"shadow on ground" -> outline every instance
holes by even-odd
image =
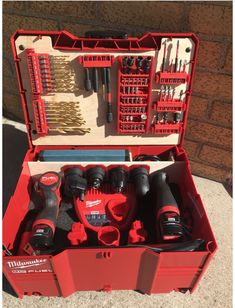
[[[233,195],[233,188],[232,183],[227,183],[227,182],[223,184],[224,187],[232,199]]]
[[[12,125],[7,124],[3,124],[3,216],[5,212],[10,198],[14,192],[17,182],[21,172],[21,168],[28,146],[27,134],[17,129]],[[4,275],[2,275],[3,289],[6,292],[16,297],[17,297],[15,292]]]
[[[6,210],[7,205],[11,196],[14,192],[17,182],[21,172],[21,167],[27,150],[29,146],[26,133],[21,131],[17,129],[12,125],[7,124],[3,124],[3,216]]]

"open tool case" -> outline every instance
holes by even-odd
[[[28,135],[29,145],[15,192],[10,200],[3,222],[3,237],[4,249],[3,264],[4,274],[18,295],[67,296],[76,291],[89,290],[134,290],[144,293],[167,293],[172,291],[193,292],[217,248],[216,242],[200,197],[194,185],[187,156],[183,147],[185,131],[199,42],[195,34],[148,33],[140,38],[129,38],[123,33],[87,33],[86,38],[78,38],[67,32],[26,31],[20,30],[12,36],[12,45],[22,103]],[[49,209],[48,217],[39,213],[45,212],[45,204]],[[39,242],[46,245],[45,249],[36,246]]]

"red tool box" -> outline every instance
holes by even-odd
[[[183,144],[199,41],[193,33],[148,33],[140,38],[128,38],[126,34],[108,33],[90,33],[84,38],[78,38],[65,31],[57,32],[19,30],[12,36],[12,45],[22,103],[28,135],[29,147],[24,160],[20,177],[14,194],[11,198],[3,220],[3,269],[6,277],[18,295],[67,296],[77,291],[88,290],[136,290],[146,294],[194,291],[217,248],[216,242],[200,197],[194,185],[187,156]]]

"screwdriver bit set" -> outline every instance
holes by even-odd
[[[161,67],[161,70],[155,74],[155,80],[156,82],[161,84],[176,85],[183,84],[190,81],[190,77],[186,72],[187,59],[182,62],[182,59],[179,60],[179,40],[177,40],[176,45],[176,50],[175,59],[172,59],[171,62],[167,62],[166,53],[167,49],[167,45],[171,47],[170,44],[172,45],[172,39],[170,38],[165,40],[162,44],[163,46],[164,44],[164,50]],[[186,52],[190,52],[190,47],[186,47],[189,48]],[[171,41],[169,45],[168,41]]]
[[[77,291],[95,290],[99,291],[124,290],[137,290],[142,293],[193,292],[216,250],[217,245],[202,202],[194,184],[186,152],[183,146],[185,131],[199,42],[195,34],[169,33],[148,33],[140,38],[129,38],[126,34],[115,32],[91,32],[84,37],[77,37],[65,31],[31,31],[19,30],[12,36],[12,47],[28,136],[29,148],[25,156],[20,177],[3,219],[3,272],[20,298],[26,295],[55,296],[68,296]]]
[[[151,130],[153,134],[163,135],[170,134],[181,134],[185,124],[186,115],[188,108],[189,99],[191,92],[190,78],[191,66],[193,61],[189,55],[192,51],[192,48],[184,44],[178,39],[173,39],[171,37],[162,39],[157,62],[157,67],[155,75],[155,80],[157,87],[157,94],[156,99],[153,103],[154,114],[151,123]],[[184,55],[185,59],[181,56]]]
[[[153,57],[149,56],[131,56],[125,56],[119,57],[118,62],[119,67],[118,68],[118,112],[117,116],[118,120],[118,133],[124,134],[128,133],[133,134],[139,134],[148,133],[150,112],[151,87],[152,77]]]

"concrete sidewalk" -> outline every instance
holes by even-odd
[[[232,199],[222,184],[212,181],[194,176],[194,178],[198,191],[201,196],[219,247],[219,248],[207,271],[200,282],[198,287],[193,295],[177,293],[172,293],[164,295],[142,295],[133,291],[114,291],[110,293],[96,292],[78,292],[66,298],[32,297],[25,296],[22,300],[14,297],[6,292],[3,292],[3,307],[30,307],[34,308],[39,307],[61,307],[99,308],[97,307],[112,308],[126,307],[131,308],[135,307],[160,308],[199,308],[204,307],[222,308],[232,307]],[[27,139],[23,125],[4,119],[3,137],[4,147],[4,205],[5,207],[10,196],[14,191],[21,164],[27,147]]]

